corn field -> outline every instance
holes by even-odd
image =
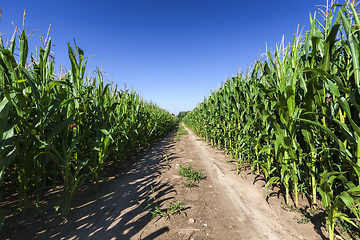
[[[51,55],[51,38],[47,37],[40,49],[37,57],[28,56],[28,37],[24,28],[21,32],[17,28],[5,47],[0,35],[0,134],[1,138],[0,151],[0,203],[3,184],[5,182],[17,191],[19,198],[19,212],[25,212],[30,203],[29,198],[34,199],[37,211],[39,213],[41,196],[50,189],[61,189],[61,206],[63,217],[69,217],[71,208],[71,202],[76,192],[85,182],[95,185],[103,178],[103,169],[111,163],[111,166],[124,164],[127,158],[135,155],[171,130],[178,122],[177,118],[154,104],[146,102],[140,98],[139,94],[126,90],[118,90],[116,86],[104,83],[104,76],[100,70],[96,71],[95,77],[89,77],[85,75],[87,63],[83,50],[75,44],[74,48],[68,43],[68,54],[71,64],[71,69],[63,74],[56,74],[54,68],[54,60]],[[5,213],[0,210],[0,230],[4,223]]]
[[[300,193],[308,198],[314,207],[321,207],[327,214],[326,226],[329,233],[330,239],[334,239],[335,220],[341,219],[358,228],[360,221],[360,84],[360,21],[355,3],[347,2],[343,5],[333,4],[320,11],[324,21],[317,20],[310,13],[310,29],[304,34],[295,35],[292,42],[285,47],[283,40],[274,51],[267,50],[262,59],[258,61],[245,73],[240,73],[225,82],[184,118],[184,123],[197,134],[202,136],[214,146],[223,147],[234,160],[238,174],[246,164],[250,164],[252,171],[265,176],[267,192],[271,184],[280,184],[285,190],[285,200],[288,205],[292,195],[297,206]]]

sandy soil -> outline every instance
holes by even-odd
[[[283,210],[283,196],[280,190],[276,188],[267,197],[262,178],[247,171],[237,175],[233,164],[227,163],[228,156],[218,149],[211,148],[209,144],[201,140],[189,130],[189,135],[181,135],[179,142],[170,134],[125,168],[112,170],[107,173],[108,180],[100,184],[100,193],[95,193],[93,189],[84,187],[74,200],[72,215],[69,220],[65,221],[49,208],[46,212],[42,212],[39,217],[35,217],[33,208],[28,209],[27,214],[16,214],[16,193],[5,198],[2,208],[6,210],[7,218],[3,229],[0,235],[0,239],[144,239],[294,239],[326,239],[323,217],[305,224],[298,224],[294,217],[303,217],[297,212]],[[191,163],[207,177],[190,189],[184,186],[185,179],[178,174],[180,164],[186,165]],[[184,202],[182,207],[184,215],[179,213],[172,215],[168,218],[156,216],[153,220],[151,210],[156,205],[165,212],[171,202]],[[44,202],[42,207],[51,206],[51,195],[56,196],[57,192],[49,192],[49,202]],[[143,208],[152,203],[148,209]]]

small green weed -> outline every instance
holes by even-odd
[[[179,125],[178,131],[185,130],[185,127],[183,125]]]
[[[162,209],[158,206],[159,205],[154,203],[156,199],[155,196],[148,198],[148,202],[152,200],[153,200],[153,202],[148,204],[144,209],[144,210],[150,207],[153,207],[153,210],[150,210],[150,213],[152,213],[152,219],[153,219],[157,216],[163,217],[165,217],[165,221],[168,217],[169,219],[171,214],[172,215],[178,212],[182,213],[185,216],[184,212],[181,210],[184,210],[180,207],[185,204],[181,201],[175,202],[171,201],[169,204],[169,207],[165,210],[160,210]],[[154,190],[152,186],[151,187],[151,193],[154,194]]]
[[[171,201],[169,204],[169,207],[165,210],[161,210],[159,206],[156,204],[154,205],[154,209],[151,211],[150,211],[152,214],[152,218],[153,220],[156,216],[160,216],[160,218],[164,216],[165,220],[171,216],[172,215],[179,212],[185,216],[184,212],[182,210],[181,206],[185,204],[181,201],[175,202]]]
[[[178,212],[179,212],[185,216],[184,212],[182,210],[181,206],[185,204],[181,201],[175,202],[171,201],[169,204],[169,209],[168,207],[167,212],[168,218],[171,214],[172,215]]]
[[[181,135],[185,135],[188,134],[188,133],[183,126],[179,126],[179,127],[176,133],[174,133],[174,136],[173,136],[176,141],[180,141],[180,139]]]
[[[186,183],[185,181],[184,186],[189,188],[191,191],[194,182],[191,180],[186,179]]]
[[[150,211],[152,214],[152,218],[153,220],[156,216],[165,217],[165,220],[167,215],[166,212],[162,211],[158,205],[156,204],[155,203],[154,209],[151,211]]]
[[[312,208],[308,209],[308,211],[305,209],[299,208],[293,205],[286,205],[282,200],[281,204],[282,209],[289,212],[298,212],[302,214],[302,215],[300,218],[296,216],[294,216],[294,218],[297,222],[299,224],[305,224],[310,222],[312,217],[320,212],[320,210]]]
[[[281,208],[286,211],[289,212],[298,212],[298,208],[296,206],[292,205],[287,205],[283,200],[281,203]]]
[[[177,135],[187,135],[188,133],[189,132],[185,130],[181,130],[177,132]]]
[[[186,178],[186,183],[184,183],[185,186],[190,188],[190,191],[195,182],[199,182],[201,180],[205,178],[205,176],[200,172],[202,171],[197,171],[197,170],[193,168],[192,164],[190,164],[187,166],[180,164],[179,167],[179,174]]]
[[[305,216],[300,218],[296,216],[294,216],[294,218],[297,222],[299,224],[305,224],[310,222],[311,218],[309,216],[305,215],[303,215]]]
[[[176,135],[187,135],[188,133],[188,131],[183,127],[185,126],[180,125],[176,133]]]
[[[341,219],[337,219],[335,225],[336,223],[336,227],[339,228],[340,232],[344,235],[349,239],[360,239],[360,234],[359,229],[347,222]],[[358,227],[360,227],[359,224]]]

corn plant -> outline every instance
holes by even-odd
[[[0,159],[0,202],[2,191],[2,184],[7,181],[12,183],[12,187],[17,188],[19,199],[19,210],[24,213],[29,205],[28,197],[34,195],[36,200],[35,206],[39,215],[41,206],[41,198],[46,191],[51,188],[61,190],[62,196],[60,200],[63,217],[69,217],[71,213],[71,203],[78,189],[85,183],[93,184],[96,190],[97,183],[103,178],[103,168],[124,163],[128,157],[140,153],[142,148],[147,147],[156,140],[161,138],[179,122],[177,118],[154,104],[146,102],[135,92],[130,92],[126,89],[120,90],[111,84],[105,84],[104,76],[100,70],[96,70],[96,76],[85,76],[87,61],[84,52],[75,42],[74,47],[68,42],[68,54],[71,65],[71,69],[56,75],[54,68],[54,59],[51,55],[51,38],[47,36],[39,50],[38,57],[29,56],[28,36],[23,25],[23,31],[16,28],[8,45],[4,46],[2,37],[0,34],[0,134],[1,138]],[[4,223],[5,216],[4,212],[0,211],[0,230]]]
[[[290,44],[285,45],[284,40],[274,50],[268,50],[262,59],[257,61],[245,74],[241,73],[225,82],[183,119],[184,123],[196,133],[231,154],[237,164],[236,168],[238,172],[245,159],[253,172],[264,175],[267,182],[266,191],[273,184],[280,184],[285,188],[285,203],[290,205],[290,195],[293,195],[297,206],[300,191],[312,200],[312,207],[316,207],[320,200],[328,215],[327,226],[331,239],[334,239],[334,225],[337,217],[357,226],[359,221],[358,195],[360,158],[359,152],[360,146],[360,91],[359,48],[360,39],[359,30],[360,22],[354,2],[345,2],[345,4],[326,5],[325,9],[320,11],[324,18],[323,22],[310,15],[310,30],[305,34],[297,33]],[[345,214],[345,209],[351,209],[350,215]]]

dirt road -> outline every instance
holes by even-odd
[[[327,239],[323,234],[325,228],[317,223],[298,224],[294,217],[302,218],[301,214],[297,212],[285,211],[282,207],[283,196],[277,191],[272,192],[268,199],[264,187],[264,181],[248,172],[244,172],[240,175],[236,174],[234,165],[227,163],[228,156],[218,149],[214,149],[187,129],[190,134],[182,135],[177,139],[172,133],[148,150],[135,161],[123,169],[109,173],[108,180],[101,185],[99,194],[90,189],[85,189],[76,196],[73,206],[73,214],[69,220],[65,222],[58,217],[52,218],[48,215],[37,218],[33,217],[30,208],[28,216],[20,216],[14,215],[7,218],[0,239],[144,239],[256,239]],[[185,165],[192,164],[197,170],[201,170],[206,177],[190,189],[184,185],[185,179],[178,174],[179,165]],[[170,202],[183,202],[182,210],[184,214],[179,213],[172,215],[168,218],[157,216],[153,219],[150,210],[154,211],[156,205],[165,213]]]

